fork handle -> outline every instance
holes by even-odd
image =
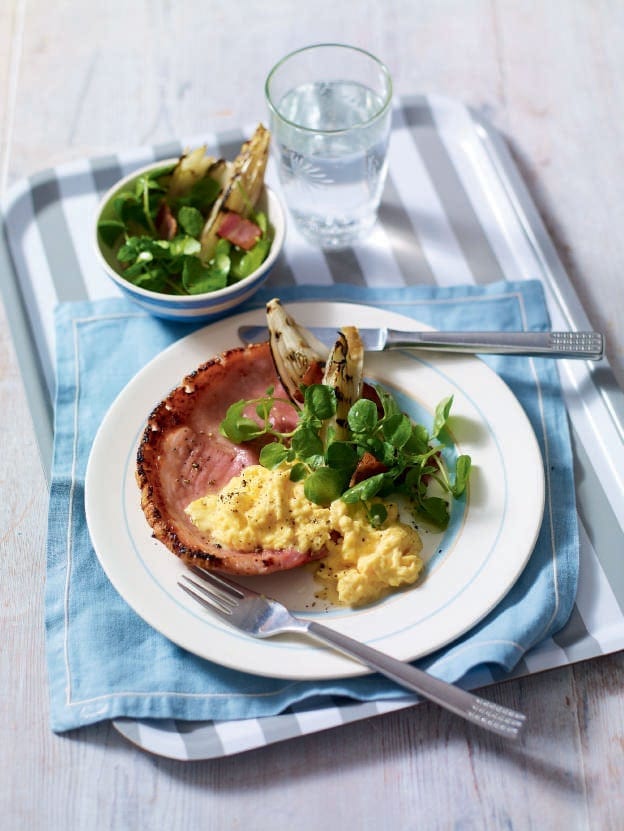
[[[402,686],[415,692],[444,708],[480,726],[507,738],[515,738],[522,723],[517,721],[524,718],[519,714],[486,700],[431,675],[412,665],[399,660],[314,621],[310,621],[306,628],[308,634],[350,656],[372,669],[379,672]],[[491,717],[496,712],[496,718]]]

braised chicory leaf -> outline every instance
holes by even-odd
[[[416,516],[441,529],[447,526],[449,519],[449,498],[460,498],[466,489],[471,467],[470,456],[460,454],[453,463],[453,473],[449,472],[445,458],[445,444],[439,439],[447,425],[452,405],[452,397],[443,400],[436,409],[431,429],[412,422],[386,390],[376,387],[382,415],[374,401],[360,398],[348,411],[349,438],[336,440],[326,424],[335,416],[337,404],[335,389],[323,384],[315,384],[304,388],[304,404],[299,408],[289,400],[275,398],[272,387],[262,398],[238,402],[230,406],[220,427],[222,433],[236,443],[267,437],[273,439],[262,447],[259,462],[270,470],[285,463],[291,464],[290,480],[304,482],[304,494],[311,501],[325,506],[338,497],[348,503],[364,503],[371,524],[381,525],[388,514],[381,500],[392,494],[401,494],[408,499]],[[271,410],[278,399],[297,409],[298,419],[295,429],[288,433],[279,433],[270,421]],[[364,458],[373,459],[373,464],[364,465],[370,472],[361,476]],[[248,416],[250,408],[254,408],[259,421]]]

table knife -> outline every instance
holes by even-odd
[[[358,328],[366,351],[375,352],[402,349],[412,349],[481,354],[509,354],[539,357],[570,358],[597,361],[604,357],[604,335],[593,331],[501,332],[486,331],[482,332],[404,331],[387,328]],[[241,326],[238,330],[239,337],[245,343],[267,341],[269,334],[266,326]],[[330,349],[335,343],[339,327],[319,327],[311,326],[305,328]]]

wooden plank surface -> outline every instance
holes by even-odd
[[[0,7],[0,174],[2,187],[43,167],[133,144],[152,143],[207,130],[221,131],[263,118],[262,81],[273,62],[289,50],[310,42],[340,40],[370,49],[389,63],[399,95],[427,91],[459,98],[487,115],[505,135],[593,325],[608,334],[608,354],[620,383],[624,385],[622,264],[624,259],[622,176],[624,165],[624,4],[602,0],[492,0],[421,2],[410,0],[327,0],[219,3],[214,0],[92,3],[88,0],[5,0]],[[531,728],[524,744],[513,748],[428,705],[218,761],[188,764],[153,757],[131,746],[106,724],[58,737],[49,732],[43,622],[46,491],[13,346],[3,315],[0,319],[0,439],[3,444],[0,511],[0,826],[8,831],[47,829],[357,829],[615,829],[622,828],[624,761],[623,658],[620,654],[490,687],[488,696],[527,713]]]

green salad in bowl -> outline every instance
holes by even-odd
[[[238,156],[232,162],[211,157],[203,146],[186,153],[179,158],[155,163],[132,174],[120,182],[105,196],[97,218],[97,247],[108,273],[122,290],[158,315],[178,318],[184,316],[180,309],[199,309],[204,297],[212,294],[204,309],[204,316],[214,316],[211,306],[230,308],[226,295],[228,291],[241,302],[252,292],[240,293],[237,289],[257,288],[273,263],[283,240],[284,218],[279,199],[263,184],[271,134],[260,124],[251,139],[244,143]]]

